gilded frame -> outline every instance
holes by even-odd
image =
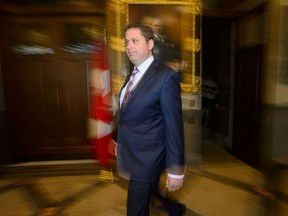
[[[126,25],[135,20],[129,20],[130,8],[136,5],[154,6],[158,5],[162,5],[180,8],[181,18],[179,21],[180,29],[180,49],[182,62],[185,66],[181,75],[182,79],[181,84],[182,93],[191,93],[200,94],[201,92],[201,28],[202,0],[179,0],[175,1],[171,0],[164,1],[160,0],[149,1],[145,0],[109,0],[107,7],[107,39],[109,59],[109,67],[113,75],[112,89],[117,93],[127,75],[127,71],[129,71],[129,61],[126,56],[124,42],[124,32]]]

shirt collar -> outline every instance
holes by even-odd
[[[148,68],[154,60],[154,56],[152,55],[137,67],[140,73],[144,73]]]

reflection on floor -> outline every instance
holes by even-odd
[[[122,180],[114,173],[112,181],[108,180],[111,176],[110,170],[103,171],[108,175],[102,174],[94,161],[62,161],[42,163],[27,163],[1,168],[0,191],[0,215],[5,216],[50,216],[54,215],[73,216],[125,216],[126,182]],[[273,184],[264,174],[250,167],[238,160],[223,149],[223,138],[214,134],[202,138],[202,164],[200,168],[189,167],[186,174],[185,186],[179,191],[171,195],[187,205],[187,216],[197,215],[210,216],[237,216],[288,215],[288,186],[287,169],[278,169],[277,183]],[[151,215],[164,216],[166,213],[152,206]]]

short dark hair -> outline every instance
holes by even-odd
[[[141,33],[145,38],[147,42],[152,39],[153,41],[154,39],[154,33],[152,29],[150,28],[152,27],[147,26],[137,22],[132,23],[128,24],[125,30],[125,34],[127,30],[132,28],[136,28],[140,29]]]

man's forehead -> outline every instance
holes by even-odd
[[[125,38],[128,39],[128,38],[131,39],[139,39],[143,37],[144,37],[141,33],[140,31],[135,31],[129,32],[127,31],[125,35]]]
[[[131,28],[127,30],[125,34],[128,35],[126,34],[135,35],[141,35],[141,33],[140,29],[136,28]]]

